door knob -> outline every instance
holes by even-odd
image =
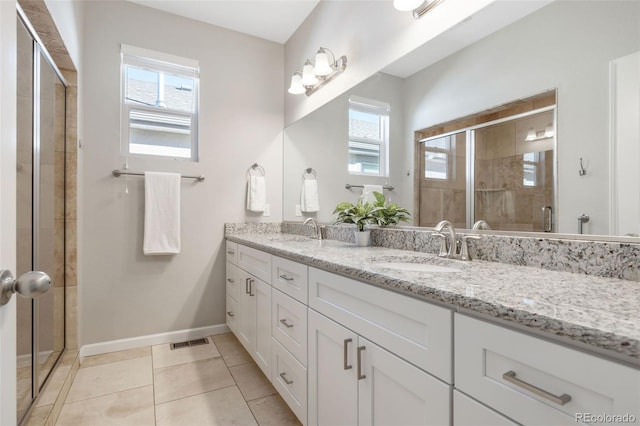
[[[0,286],[1,292],[0,301],[0,305],[6,304],[11,298],[13,293],[17,293],[26,298],[35,298],[39,297],[48,291],[51,286],[51,279],[48,274],[40,271],[31,271],[22,275],[15,280],[10,270],[0,270]]]

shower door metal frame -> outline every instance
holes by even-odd
[[[68,87],[68,83],[55,63],[19,3],[16,2],[17,16],[33,40],[32,45],[32,144],[33,157],[32,180],[32,267],[38,264],[38,248],[39,238],[37,230],[40,224],[40,147],[41,137],[40,128],[41,62],[44,58],[65,88],[64,107],[66,111],[66,91]],[[32,400],[21,421],[28,417],[40,392],[41,384],[44,385],[50,377],[66,348],[66,300],[63,304],[63,348],[44,379],[40,384],[39,341],[39,299],[32,299],[32,328],[31,332],[32,348],[32,382],[31,386]],[[64,230],[62,246],[63,253],[66,253],[66,224]],[[64,190],[66,200],[66,164],[63,163]],[[66,271],[66,260],[63,254],[63,270]],[[65,112],[64,131],[66,140],[66,112]],[[63,299],[66,299],[66,284],[65,283]],[[65,218],[66,216],[66,202],[63,204]]]

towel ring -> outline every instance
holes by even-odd
[[[311,180],[317,179],[317,172],[312,168],[307,168],[303,174],[302,176],[303,180],[307,179],[307,175],[311,175],[314,177]]]
[[[266,174],[265,170],[262,166],[257,163],[252,164],[250,167],[247,171],[247,175],[250,176],[252,176],[252,171],[259,173],[257,176],[265,176]]]

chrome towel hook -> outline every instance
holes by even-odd
[[[584,158],[580,157],[580,165],[579,174],[580,176],[584,176],[587,174],[587,170],[583,163],[583,159]]]

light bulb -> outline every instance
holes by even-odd
[[[292,75],[290,88],[288,89],[288,93],[293,94],[302,94],[306,91],[302,84],[302,78],[299,72],[297,72]]]
[[[537,135],[535,130],[534,128],[530,128],[527,133],[527,135],[525,139],[525,141],[532,141],[537,139]]]
[[[318,79],[316,77],[314,73],[313,64],[308,60],[303,67],[302,78],[301,82],[303,86],[313,86],[318,83]]]
[[[329,59],[327,54],[321,48],[316,55],[315,59],[314,74],[317,76],[326,76],[332,73],[333,70],[329,64]]]
[[[397,10],[402,11],[412,11],[420,6],[424,3],[424,0],[394,0],[394,6]]]

